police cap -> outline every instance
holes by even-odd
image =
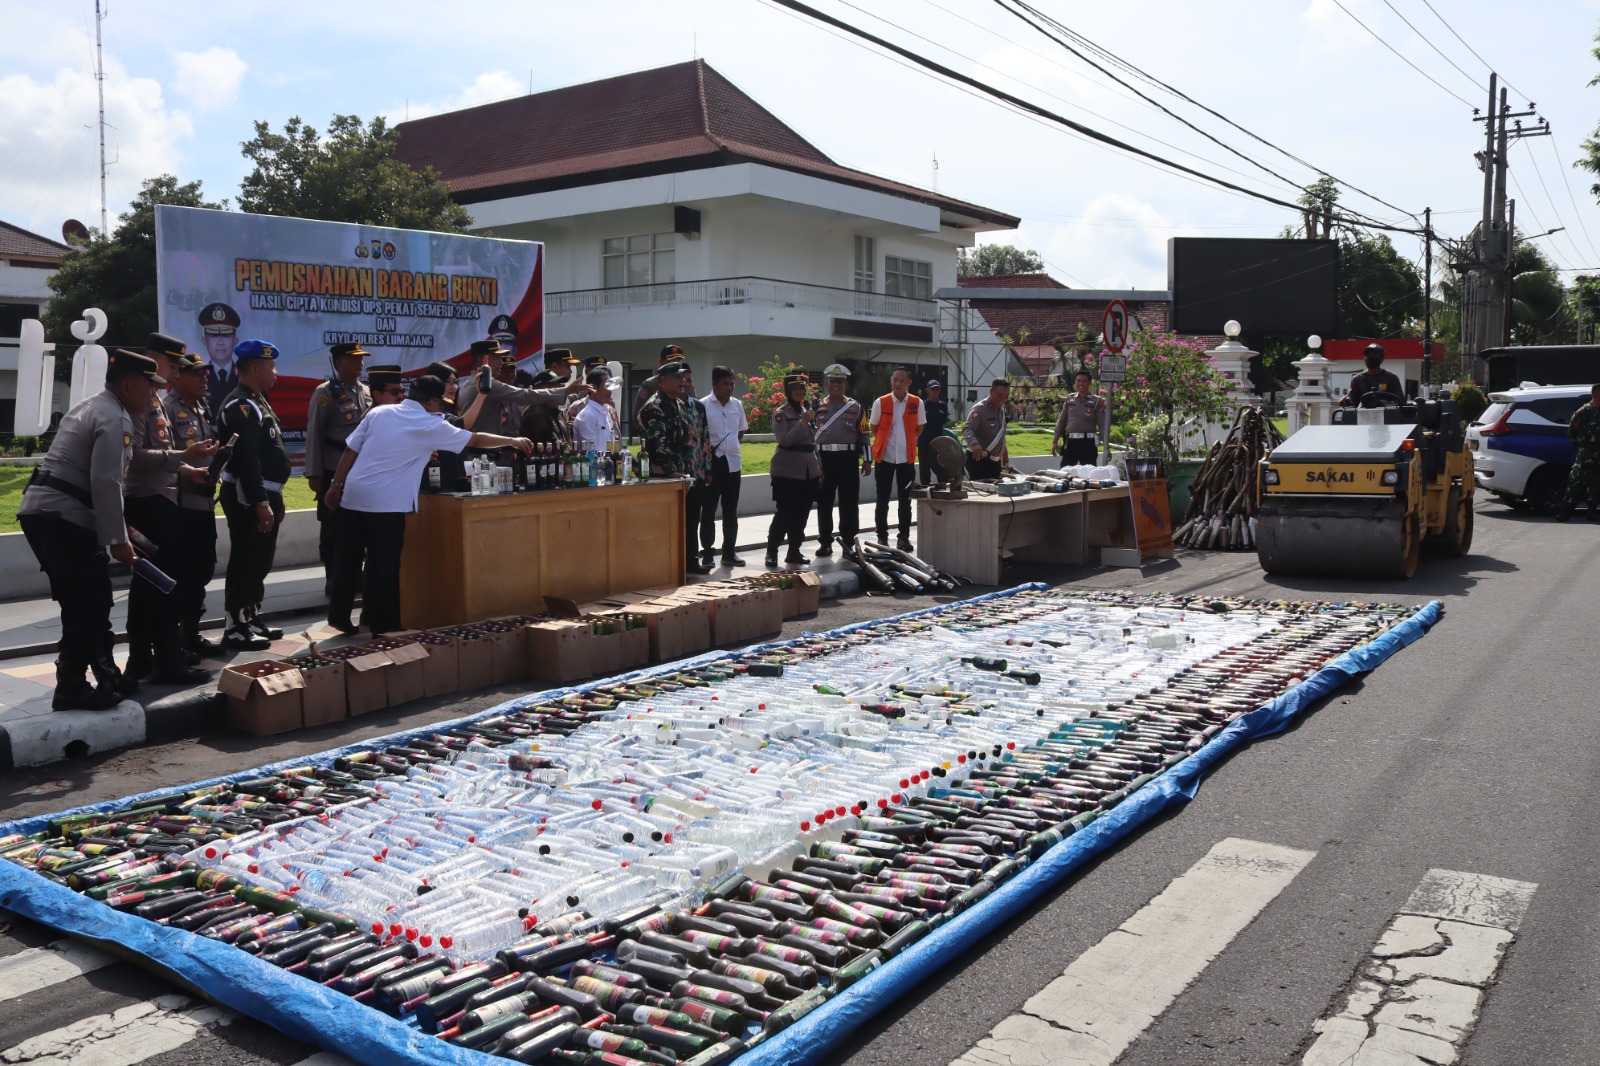
[[[248,339],[237,344],[232,351],[235,361],[242,361],[260,359],[277,360],[278,352],[275,346],[269,342],[256,339]]]
[[[150,333],[147,338],[145,345],[146,351],[152,355],[161,355],[173,359],[177,359],[186,353],[186,347],[183,342],[168,335],[157,333]]]
[[[553,370],[546,369],[533,378],[532,387],[548,387],[558,384],[564,379]]]
[[[207,335],[219,335],[234,334],[241,323],[238,313],[226,303],[214,302],[203,307],[198,316],[198,321]]]
[[[516,357],[512,354],[508,353],[501,356],[500,365],[502,369],[511,368],[516,367],[517,363]]]
[[[803,374],[793,374],[784,376],[783,383],[783,389],[786,394],[795,385],[809,386],[809,378]]]
[[[370,387],[374,389],[387,388],[401,383],[402,369],[399,365],[379,365],[369,367],[367,373],[367,380]]]
[[[166,380],[159,375],[156,361],[148,356],[123,349],[114,349],[108,357],[107,379],[109,383],[132,377],[142,377],[157,385],[167,385]]]
[[[578,361],[569,348],[552,348],[545,351],[545,362],[548,367],[557,364],[574,364]]]
[[[369,355],[356,341],[332,345],[330,351],[332,358],[337,359],[345,357],[365,357]]]
[[[471,354],[474,359],[487,358],[491,356],[506,354],[510,351],[497,340],[491,339],[487,340],[476,341],[471,344]]]
[[[832,379],[843,378],[847,378],[851,376],[850,370],[842,364],[838,363],[834,363],[826,367],[824,371],[824,377]]]
[[[207,365],[205,360],[195,352],[185,352],[180,355],[169,357],[178,371],[183,372],[195,371],[204,372]]]
[[[516,323],[509,315],[501,314],[492,319],[488,329],[489,335],[494,338],[505,337],[517,338],[519,331]]]

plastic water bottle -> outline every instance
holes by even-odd
[[[599,482],[597,456],[592,445],[585,454],[584,461],[584,470],[586,477],[586,483],[588,487],[597,487]]]

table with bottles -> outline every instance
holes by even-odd
[[[402,621],[409,628],[436,628],[543,609],[546,594],[585,603],[618,592],[683,584],[685,574],[684,515],[686,488],[681,478],[651,477],[647,458],[624,443],[610,454],[538,447],[531,458],[499,466],[488,456],[476,456],[466,464],[472,492],[424,492],[407,524],[401,571]]]
[[[1031,493],[1021,497],[973,496],[960,500],[919,498],[917,523],[918,557],[946,573],[957,574],[979,585],[1000,585],[1005,559],[1078,565],[1102,565],[1101,548],[1136,548],[1130,493],[1127,484],[1054,493]]]

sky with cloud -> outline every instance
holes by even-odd
[[[103,28],[111,221],[146,177],[168,172],[202,182],[209,198],[233,197],[247,168],[238,150],[258,119],[277,127],[296,114],[321,129],[336,112],[401,120],[700,56],[841,163],[1010,212],[1024,219],[1019,232],[990,237],[1039,249],[1058,278],[1074,286],[1164,288],[1167,239],[1174,236],[1270,236],[1297,220],[1290,211],[1171,171],[987,100],[763,0],[459,0],[455,3],[181,3],[174,0],[109,0]],[[1288,200],[1321,169],[1395,206],[1346,191],[1347,206],[1400,225],[1431,205],[1441,234],[1465,235],[1478,215],[1483,183],[1472,155],[1483,143],[1471,109],[1486,104],[1487,61],[1509,80],[1518,111],[1532,98],[1555,134],[1514,144],[1509,155],[1520,230],[1566,228],[1539,242],[1563,268],[1600,267],[1600,215],[1589,174],[1570,168],[1600,121],[1600,63],[1592,57],[1600,0],[1530,0],[1514,9],[1483,0],[1129,0],[1113,5],[1067,0],[1029,1],[1126,65],[1120,76],[1223,143],[1209,141],[1010,14],[995,0],[812,0],[822,10],[1080,123],[1236,184]],[[68,216],[99,225],[93,0],[0,1],[0,219],[55,237]],[[1139,77],[1159,79],[1250,131],[1240,132]],[[1416,237],[1395,237],[1404,254],[1421,255]]]

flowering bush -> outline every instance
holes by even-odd
[[[760,433],[770,433],[772,428],[771,417],[773,411],[784,403],[783,381],[786,376],[805,372],[800,365],[775,355],[759,367],[756,374],[743,378],[744,389],[741,397],[751,432]]]
[[[1170,470],[1181,454],[1186,422],[1222,421],[1229,415],[1229,382],[1205,353],[1204,345],[1160,330],[1146,330],[1136,334],[1124,353],[1127,358],[1126,381],[1116,389],[1116,418],[1132,420],[1138,427],[1131,440],[1142,454],[1161,456]],[[1099,359],[1108,353],[1103,351],[1087,360],[1098,376]]]

